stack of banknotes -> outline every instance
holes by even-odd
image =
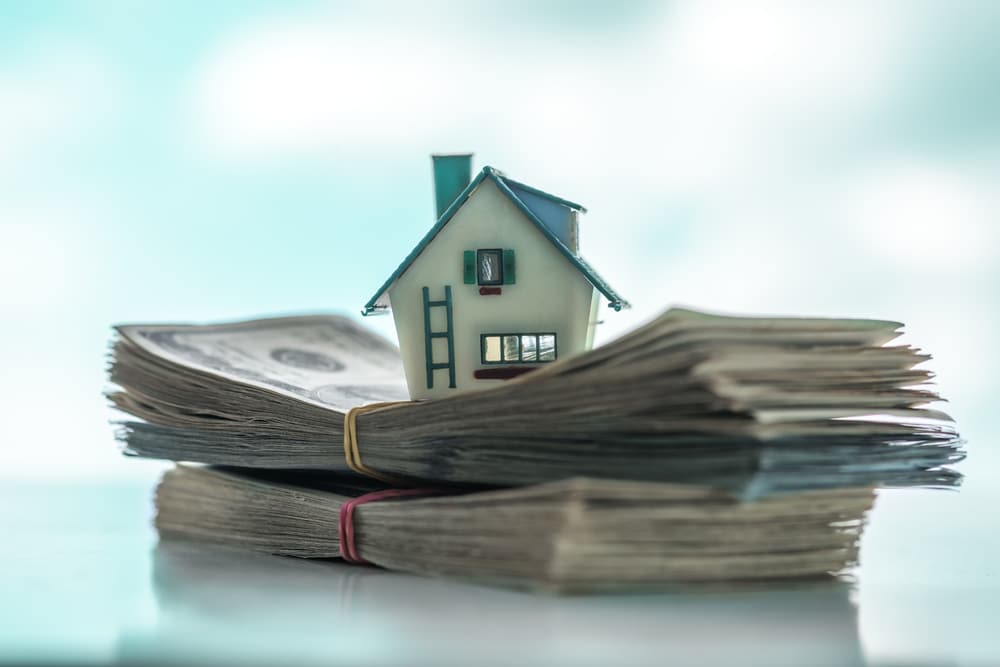
[[[126,415],[118,431],[127,454],[183,462],[164,476],[157,493],[157,526],[162,536],[229,544],[290,556],[346,559],[395,569],[523,587],[575,591],[767,582],[840,576],[855,564],[860,536],[878,487],[950,487],[961,482],[951,465],[963,457],[961,442],[949,416],[931,406],[938,401],[925,353],[896,341],[903,328],[897,321],[728,317],[675,308],[606,346],[555,362],[490,389],[432,401],[408,402],[397,348],[344,316],[313,316],[269,319],[214,325],[131,325],[117,327],[110,354],[111,402]]]

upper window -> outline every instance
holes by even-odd
[[[503,284],[503,251],[500,249],[481,249],[477,251],[477,281],[479,285],[499,285]]]
[[[464,283],[470,285],[490,286],[511,285],[515,283],[515,250],[510,248],[502,249],[489,249],[467,250],[463,252],[463,261]]]

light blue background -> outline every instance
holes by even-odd
[[[866,650],[889,660],[906,654],[899,627],[947,628],[967,652],[934,655],[992,655],[985,618],[996,618],[997,484],[1000,479],[995,412],[1000,310],[1000,4],[991,2],[699,3],[534,2],[410,4],[278,2],[0,2],[0,349],[5,373],[0,388],[0,482],[9,488],[150,485],[163,465],[118,456],[101,392],[110,323],[125,321],[207,321],[273,313],[358,309],[434,221],[429,153],[468,150],[515,178],[588,206],[580,227],[583,254],[635,308],[607,315],[599,339],[606,340],[673,304],[736,312],[872,316],[907,321],[912,341],[933,353],[941,389],[969,442],[968,483],[962,494],[895,496],[882,504],[865,542],[861,614]],[[893,625],[886,618],[937,605],[952,612]],[[392,337],[391,317],[364,321]],[[922,558],[893,559],[904,549]]]

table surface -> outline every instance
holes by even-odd
[[[306,561],[178,542],[159,542],[150,525],[152,484],[33,483],[0,481],[0,662],[94,663],[409,664],[766,664],[770,665],[939,664],[1000,664],[999,485],[994,477],[969,475],[961,492],[917,490],[882,491],[862,542],[862,564],[852,582],[783,590],[615,596],[554,597],[423,578],[330,561]]]

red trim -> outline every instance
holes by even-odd
[[[484,286],[479,288],[479,294],[484,296],[489,295],[501,295],[503,289],[499,287],[488,287]]]
[[[536,366],[515,366],[509,367],[488,368],[475,370],[473,374],[475,379],[498,379],[505,380],[513,378],[536,369]]]

